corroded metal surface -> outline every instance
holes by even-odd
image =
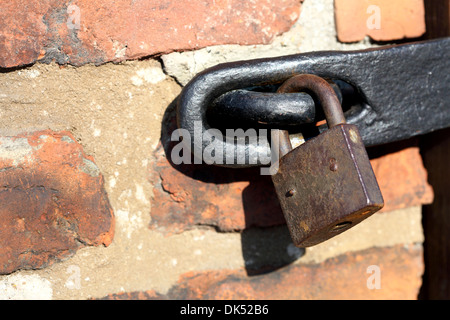
[[[365,148],[356,132],[357,128],[353,125],[337,125],[303,144],[280,159],[278,172],[272,177],[294,244],[298,246],[310,246],[324,241],[346,230],[362,221],[383,207],[384,202],[366,152]]]
[[[328,124],[330,128],[326,131],[285,154],[280,158],[278,171],[272,178],[292,238],[295,245],[301,247],[311,246],[324,241],[352,227],[382,208],[384,201],[366,151],[356,126],[345,124],[345,119],[338,99],[331,86],[322,78],[312,75],[298,75],[286,81],[277,92],[293,92],[305,89],[311,91],[321,101]],[[287,139],[285,134],[282,139]]]

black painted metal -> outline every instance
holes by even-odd
[[[322,110],[319,101],[315,101],[308,93],[277,93],[278,86],[270,85],[271,86],[234,90],[226,93],[217,98],[209,107],[208,111],[214,117],[226,122],[232,121],[236,121],[250,125],[287,126],[297,126],[300,124],[315,122],[316,118],[316,106],[319,111]],[[330,82],[342,104],[343,94],[348,96],[354,93],[353,87],[341,81]]]
[[[316,52],[266,59],[253,60],[222,64],[209,69],[199,74],[183,89],[178,101],[177,118],[179,128],[187,129],[192,136],[191,149],[194,153],[201,154],[206,146],[218,150],[223,150],[224,161],[220,165],[238,167],[261,164],[259,160],[265,158],[270,151],[267,145],[246,144],[245,148],[246,162],[240,165],[237,161],[227,163],[225,158],[231,150],[237,150],[234,141],[213,139],[207,117],[207,109],[217,98],[230,91],[257,86],[278,85],[294,75],[306,73],[313,74],[330,79],[337,79],[353,86],[362,100],[359,111],[346,114],[348,123],[357,125],[366,146],[376,145],[404,139],[450,126],[450,37],[436,40],[357,51],[330,51]],[[309,101],[307,106],[303,105],[307,119],[311,118],[311,106]],[[195,123],[200,126],[202,137],[194,136]]]

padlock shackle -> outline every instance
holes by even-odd
[[[322,105],[327,123],[328,127],[330,128],[336,125],[346,123],[346,120],[339,99],[331,85],[324,79],[318,76],[310,74],[302,74],[293,77],[284,82],[277,91],[279,93],[292,93],[299,92],[303,90],[307,90],[312,92]]]
[[[292,93],[299,92],[303,90],[308,90],[318,99],[323,108],[328,127],[330,128],[339,124],[345,124],[346,120],[338,97],[331,85],[324,79],[318,76],[310,74],[300,74],[302,75],[293,76],[282,84],[277,91],[279,93]],[[276,130],[272,130],[272,140],[278,137],[279,145],[279,157],[282,157],[292,150],[288,132],[287,130]]]

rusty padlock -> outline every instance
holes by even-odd
[[[284,130],[272,130],[272,140],[279,134],[280,138],[278,172],[271,176],[294,244],[299,247],[310,247],[331,238],[352,227],[370,216],[384,206],[384,201],[375,176],[364,145],[356,125],[346,124],[342,108],[335,92],[326,80],[314,75],[298,75],[288,79],[277,91],[281,93],[289,93],[303,91],[307,91],[315,95],[323,107],[328,127],[324,132],[293,149],[290,142],[288,132]]]

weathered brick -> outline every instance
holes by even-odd
[[[0,136],[0,274],[7,274],[19,269],[36,269],[45,267],[56,261],[68,258],[83,246],[110,245],[114,234],[114,216],[106,193],[103,187],[103,178],[92,157],[86,155],[80,146],[69,132],[54,132],[48,130],[12,136]]]
[[[187,164],[175,165],[169,161],[171,146],[166,146],[167,151],[161,146],[155,153],[156,160],[151,173],[151,180],[154,186],[151,214],[152,219],[150,224],[150,228],[156,228],[166,233],[177,233],[201,225],[213,226],[223,231],[242,230],[253,226],[264,227],[284,224],[285,222],[270,176],[261,176],[259,168],[237,169],[205,165]],[[414,141],[406,146],[388,153],[376,154],[371,160],[376,175],[385,201],[385,206],[382,210],[386,212],[402,208],[431,203],[433,199],[433,192],[427,181],[427,177],[417,145]]]
[[[177,284],[172,287],[166,295],[158,295],[153,291],[113,294],[103,299],[147,299],[156,297],[160,299],[189,300],[302,300],[310,299],[319,300],[377,300],[410,300],[417,299],[424,267],[422,258],[423,254],[422,247],[417,245],[404,246],[404,244],[392,247],[380,248],[372,248],[357,252],[349,252],[318,264],[296,264],[261,275],[255,276],[248,276],[244,270],[221,270],[189,272],[181,276]],[[375,280],[376,275],[380,277]]]
[[[223,231],[241,230],[253,226],[267,226],[283,224],[284,220],[270,177],[260,176],[259,169],[244,169],[220,168],[215,166],[199,165],[184,165],[174,166],[159,152],[158,159],[154,165],[152,177],[154,185],[151,214],[152,218],[150,226],[168,233],[177,233],[199,225],[207,225],[217,227]]]
[[[335,16],[338,39],[343,42],[356,42],[364,39],[367,35],[377,41],[385,41],[396,40],[406,38],[414,38],[422,36],[425,32],[425,12],[423,0],[335,0]]]
[[[389,211],[424,204],[428,204],[432,203],[434,196],[432,187],[427,183],[427,172],[424,167],[419,147],[417,146],[411,146],[382,156],[371,160],[372,166],[379,183],[380,189],[385,200],[385,206],[381,211]]]
[[[13,67],[33,63],[37,60],[48,61],[54,60],[62,64],[68,63],[75,65],[132,59],[180,50],[195,49],[211,45],[224,44],[256,44],[269,42],[275,35],[287,31],[299,16],[300,0],[259,0],[255,1],[223,0],[141,1],[116,0],[86,1],[52,0],[36,1],[19,0],[17,1],[2,1],[0,13],[1,26],[0,31],[0,67]]]

